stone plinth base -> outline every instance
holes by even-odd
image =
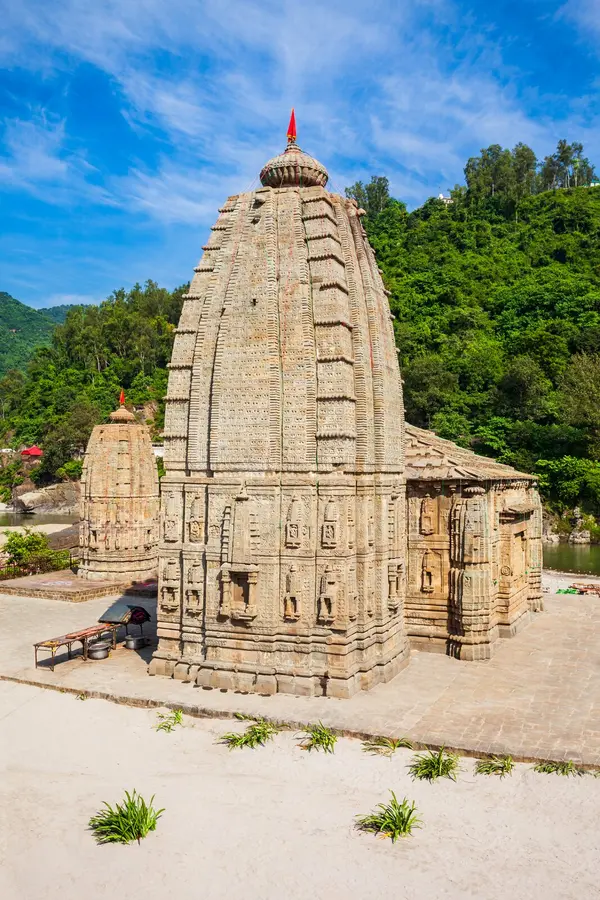
[[[81,602],[107,596],[118,595],[131,585],[131,581],[111,581],[107,580],[90,582],[83,581],[69,569],[64,570],[21,577],[0,582],[0,594],[15,595],[43,598],[69,602]]]
[[[508,624],[498,624],[498,633],[500,638],[510,638],[514,636],[526,627],[531,622],[531,612],[527,607],[517,619]]]
[[[365,672],[357,672],[347,678],[333,678],[326,675],[290,674],[277,673],[272,669],[258,671],[227,670],[222,665],[198,664],[162,658],[155,654],[148,668],[149,674],[171,677],[186,682],[192,682],[202,687],[266,695],[281,693],[309,697],[332,697],[347,699],[362,690],[369,690],[377,684],[388,682],[408,665],[410,652],[408,646],[403,652],[385,664],[377,665]]]

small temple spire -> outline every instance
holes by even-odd
[[[287,133],[287,137],[288,143],[295,143],[297,135],[296,127],[295,112],[294,108],[292,108]]]

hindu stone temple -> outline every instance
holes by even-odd
[[[162,481],[159,604],[159,643],[150,671],[195,679],[199,684],[259,691],[345,696],[394,676],[409,657],[403,610],[405,590],[405,499],[402,389],[388,300],[355,203],[327,191],[326,168],[299,149],[291,130],[286,151],[264,165],[258,190],[229,197],[222,207],[185,300],[172,354],[165,421],[165,476]]]
[[[408,662],[411,642],[469,659],[485,658],[499,635],[513,632],[539,602],[539,503],[532,478],[497,465],[414,428],[405,436],[402,386],[387,295],[355,201],[327,191],[327,169],[299,148],[292,116],[286,150],[263,167],[259,189],[229,197],[221,208],[185,298],[170,364],[164,439],[166,476],[162,479],[158,627],[159,643],[148,671],[219,688],[345,697],[391,678]],[[408,513],[405,446],[409,449]]]
[[[99,425],[94,428],[88,444],[84,460],[81,486],[80,563],[78,574],[88,580],[142,581],[157,575],[158,561],[159,486],[156,464],[149,434],[145,425],[137,424],[133,414],[125,407],[123,394],[120,408],[111,414],[109,423]]]

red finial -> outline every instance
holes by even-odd
[[[295,113],[294,108],[292,108],[287,134],[288,143],[295,142],[297,134],[296,132],[296,128]]]
[[[123,406],[125,403],[125,396],[124,391],[125,390],[121,389],[119,400],[120,405]]]

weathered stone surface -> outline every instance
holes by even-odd
[[[198,670],[198,684],[256,691],[345,696],[394,676],[409,655],[403,613],[405,586],[405,499],[402,391],[388,300],[355,203],[325,190],[326,170],[294,146],[263,169],[261,189],[227,198],[185,299],[171,360],[165,423],[165,477],[162,483],[158,648],[150,671],[185,676],[185,665]]]
[[[407,629],[412,644],[420,649],[447,652],[461,659],[486,659],[491,656],[498,637],[511,637],[529,621],[530,613],[543,609],[541,586],[541,505],[534,478],[441,439],[434,434],[406,424],[406,456],[408,495],[408,584],[406,606]]]
[[[31,513],[53,513],[68,515],[78,512],[80,501],[80,486],[79,482],[68,481],[25,492],[15,497],[14,505],[16,510]]]
[[[95,426],[89,441],[83,466],[82,483],[80,539],[81,561],[78,574],[83,578],[97,580],[142,581],[157,574],[159,487],[156,465],[147,427],[136,424],[134,416],[122,406],[110,416],[110,423]]]

